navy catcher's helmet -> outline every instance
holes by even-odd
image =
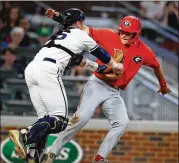
[[[69,8],[71,9],[67,9],[67,10],[63,12],[63,17],[64,15],[63,19],[64,19],[62,23],[61,24],[65,26],[69,26],[73,24],[78,21],[83,21],[85,20],[85,16],[83,12],[79,9],[75,8]]]

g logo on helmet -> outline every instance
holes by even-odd
[[[125,20],[123,23],[123,25],[127,27],[131,26],[131,23],[129,21]]]

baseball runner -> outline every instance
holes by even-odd
[[[58,133],[64,131],[68,124],[68,109],[67,98],[65,90],[62,81],[62,76],[65,72],[70,66],[78,65],[90,70],[93,72],[95,71],[101,73],[108,67],[104,65],[100,66],[95,62],[93,62],[82,56],[82,51],[89,51],[90,53],[98,58],[105,64],[112,67],[114,73],[118,73],[122,72],[123,66],[121,63],[116,63],[112,57],[105,51],[84,31],[80,30],[84,23],[85,17],[82,11],[78,9],[69,9],[63,13],[63,27],[55,34],[51,38],[37,54],[32,62],[31,61],[25,70],[25,78],[29,91],[32,102],[36,110],[38,117],[38,121],[33,124],[29,129],[28,133],[23,133],[18,130],[10,130],[9,135],[10,139],[14,142],[16,152],[22,159],[26,159],[27,153],[26,144],[38,144],[41,140],[45,140],[47,136],[51,133]],[[30,160],[29,162],[38,162]]]
[[[166,94],[171,92],[167,84],[163,74],[162,69],[155,55],[151,49],[143,42],[139,38],[141,31],[141,24],[140,19],[133,16],[125,16],[121,21],[117,31],[109,29],[100,29],[90,28],[84,25],[83,30],[85,31],[109,53],[114,59],[117,58],[119,62],[123,62],[124,66],[124,70],[121,75],[117,75],[111,72],[111,68],[106,69],[104,74],[100,74],[96,72],[90,77],[87,83],[81,96],[81,100],[73,119],[72,118],[73,125],[67,127],[65,131],[61,132],[56,140],[51,147],[50,152],[46,154],[44,158],[43,163],[52,163],[53,161],[59,154],[64,145],[74,137],[76,133],[80,131],[87,123],[91,118],[97,106],[102,105],[102,110],[111,125],[111,128],[106,136],[103,141],[94,159],[93,158],[93,163],[108,163],[107,157],[113,148],[118,142],[120,138],[123,134],[129,122],[129,120],[124,102],[120,95],[120,89],[125,90],[128,84],[136,74],[142,65],[148,66],[152,68],[159,82],[160,87],[158,93]],[[51,9],[49,9],[50,16],[52,19],[54,15],[59,15],[59,13]],[[116,57],[116,55],[123,55],[123,59],[120,57]],[[101,61],[97,60],[98,65],[103,63]]]

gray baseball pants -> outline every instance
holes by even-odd
[[[58,137],[51,147],[50,152],[56,154],[54,155],[59,155],[60,152],[64,145],[74,137],[88,122],[92,117],[94,113],[96,108],[100,105],[103,112],[106,117],[111,125],[111,127],[109,131],[103,141],[97,153],[98,154],[105,158],[107,157],[113,148],[118,142],[120,138],[123,134],[129,122],[129,119],[127,113],[126,107],[122,98],[120,95],[120,91],[119,90],[114,88],[95,76],[93,74],[88,81],[82,93],[81,99],[79,105],[75,114],[79,119],[79,121],[73,125],[72,126],[68,126],[66,130],[64,132],[60,133]]]

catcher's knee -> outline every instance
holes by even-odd
[[[48,127],[49,133],[57,133],[61,132],[66,129],[66,128],[68,124],[68,118],[66,118],[59,116],[47,116],[43,118],[42,118],[37,121],[37,123],[39,123],[43,125],[46,125]]]
[[[34,123],[30,130],[28,131],[26,135],[27,135],[27,144],[37,143],[43,138],[47,136],[49,135],[47,134],[50,134],[51,127],[47,120],[46,121],[47,117],[45,117],[38,120],[38,121]]]
[[[66,129],[66,128],[68,124],[68,118],[64,118],[60,116],[46,116],[40,119],[35,123],[34,124],[27,134],[27,144],[36,143],[38,143],[42,138],[46,138],[49,134],[53,133],[57,133],[61,132]]]
[[[61,132],[65,130],[68,124],[68,118],[66,118],[59,116],[49,116],[49,123],[51,127],[50,133],[57,133]]]

